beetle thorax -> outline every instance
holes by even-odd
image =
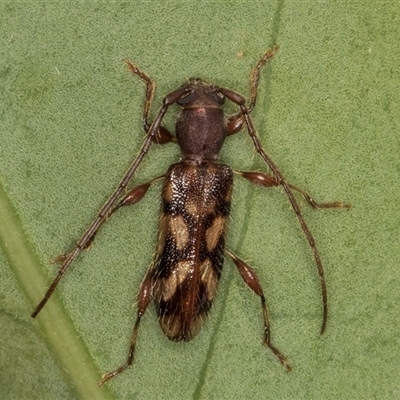
[[[224,118],[224,113],[221,107],[225,99],[218,91],[218,88],[208,85],[202,81],[188,84],[188,93],[186,97],[179,102],[183,108],[176,124],[176,137],[181,150],[183,160],[193,161],[200,163],[203,161],[213,161],[217,160],[219,152],[222,146],[226,136],[226,130]]]

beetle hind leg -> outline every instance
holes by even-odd
[[[286,370],[290,372],[292,368],[286,358],[271,342],[268,314],[265,297],[261,286],[257,277],[255,273],[249,265],[234,254],[230,251],[226,250],[227,253],[231,258],[237,267],[242,278],[248,287],[256,294],[260,296],[264,322],[264,335],[263,344],[271,350],[277,357]]]
[[[99,386],[102,386],[114,377],[122,372],[132,364],[134,360],[135,346],[139,327],[141,318],[142,317],[138,315],[137,319],[136,320],[133,332],[131,339],[131,343],[127,359],[125,363],[116,369],[103,375],[101,380],[98,383]]]
[[[125,363],[119,367],[114,370],[103,375],[101,380],[98,383],[99,386],[102,386],[110,380],[133,364],[135,353],[135,349],[137,337],[141,319],[146,310],[149,303],[151,299],[152,289],[152,282],[153,270],[152,266],[151,266],[144,279],[141,285],[140,291],[138,297],[137,316],[130,341],[130,345],[127,358]]]

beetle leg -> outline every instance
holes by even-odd
[[[149,269],[141,285],[140,291],[138,297],[137,316],[136,320],[131,337],[129,350],[127,359],[125,363],[116,369],[110,372],[103,375],[101,380],[98,382],[99,386],[103,385],[114,377],[122,372],[133,363],[134,359],[136,342],[141,319],[146,310],[151,299],[152,289],[153,263]]]
[[[250,88],[251,92],[250,103],[248,110],[249,114],[253,110],[256,104],[258,87],[259,84],[260,72],[263,66],[272,58],[279,48],[276,44],[273,48],[268,50],[258,62],[255,67],[251,70],[250,77]],[[245,120],[242,111],[241,111],[228,117],[226,125],[227,129],[227,135],[231,135],[238,132],[242,129],[245,124]]]
[[[90,248],[97,233],[104,222],[116,211],[123,206],[127,206],[135,204],[141,200],[145,195],[150,187],[151,186],[158,181],[164,178],[164,176],[155,178],[151,181],[133,188],[126,193],[113,209],[110,210],[108,214],[104,215],[101,221],[97,227],[93,232],[91,237],[86,240],[84,246],[82,246],[82,249],[90,249]],[[61,263],[65,261],[71,253],[64,253],[51,260],[51,263]]]
[[[227,136],[229,136],[239,132],[243,127],[245,123],[245,121],[241,112],[238,112],[238,113],[231,115],[227,118],[226,124],[226,128]]]
[[[46,292],[44,296],[31,315],[32,318],[35,318],[47,302],[57,286],[61,278],[66,271],[70,264],[83,249],[88,249],[91,245],[98,231],[104,222],[118,209],[122,206],[131,205],[136,203],[142,199],[151,185],[164,177],[158,177],[147,183],[136,187],[126,193],[126,194],[117,204],[114,208],[108,208],[107,212],[102,214],[100,213],[95,221],[78,241],[71,252],[60,255],[50,262],[54,263],[63,263],[56,277]]]
[[[146,90],[145,103],[143,111],[143,115],[142,119],[144,128],[147,134],[150,128],[148,121],[148,117],[151,106],[153,100],[155,89],[155,81],[151,79],[148,75],[137,67],[134,63],[127,59],[123,60],[126,62],[130,71],[134,74],[140,77],[146,84]],[[176,142],[176,138],[167,129],[162,126],[160,126],[156,135],[152,139],[155,143],[160,144],[164,144],[170,142]]]
[[[263,344],[271,349],[271,350],[278,358],[281,363],[286,369],[287,371],[291,371],[292,369],[287,359],[271,342],[269,323],[268,314],[265,297],[260,283],[255,273],[251,267],[245,262],[239,258],[234,254],[230,251],[226,249],[227,254],[231,257],[237,267],[242,278],[248,287],[256,294],[260,296],[264,322],[264,337]]]
[[[275,176],[255,171],[248,172],[244,171],[235,171],[235,172],[251,182],[257,185],[265,187],[272,187],[282,185],[282,184]],[[287,183],[290,188],[295,191],[301,194],[311,207],[315,209],[328,208],[351,208],[350,204],[339,202],[317,203],[310,195],[298,187],[289,183]]]

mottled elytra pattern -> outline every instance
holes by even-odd
[[[152,274],[154,288],[153,293],[161,326],[165,334],[172,340],[189,340],[196,334],[212,304],[223,265],[225,236],[230,207],[230,202],[233,172],[229,167],[217,164],[209,165],[187,165],[183,162],[171,166],[164,181],[162,204],[162,212],[156,259]]]
[[[140,77],[146,84],[146,96],[142,119],[146,138],[138,155],[94,220],[70,252],[58,256],[54,261],[62,263],[59,272],[32,314],[34,319],[47,302],[70,265],[81,251],[90,247],[100,227],[111,215],[122,207],[133,205],[143,199],[149,188],[158,181],[163,181],[162,205],[156,254],[142,282],[137,300],[137,315],[131,338],[126,363],[104,375],[98,385],[103,385],[131,365],[135,356],[135,348],[141,320],[152,298],[155,302],[158,317],[162,330],[168,338],[175,341],[189,341],[195,336],[205,319],[215,297],[225,254],[231,258],[244,282],[261,300],[263,324],[263,344],[271,350],[288,372],[292,369],[285,356],[271,342],[269,319],[265,296],[258,278],[253,269],[225,246],[225,239],[232,195],[232,171],[230,167],[218,163],[218,155],[227,136],[234,134],[246,127],[258,154],[263,158],[271,172],[270,174],[254,171],[235,171],[238,175],[257,185],[268,187],[281,186],[286,194],[313,253],[321,284],[323,311],[321,334],[325,331],[328,313],[327,292],[323,267],[313,236],[304,219],[293,192],[300,193],[313,208],[350,208],[341,202],[318,203],[306,192],[287,182],[275,164],[263,149],[250,116],[255,106],[261,69],[278,49],[277,45],[271,50],[267,51],[250,73],[250,101],[248,107],[243,96],[229,89],[216,86],[200,79],[192,79],[165,97],[162,106],[150,125],[148,118],[155,88],[154,81],[129,60],[125,60],[132,73]],[[177,141],[181,154],[180,161],[169,168],[167,174],[130,189],[125,195],[121,196],[152,143],[164,144]],[[176,124],[175,136],[162,125],[163,117],[172,104],[178,104],[181,108]],[[238,107],[237,113],[229,116],[224,114],[223,106],[226,99]]]

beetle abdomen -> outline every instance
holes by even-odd
[[[161,327],[166,336],[172,340],[191,340],[200,328],[211,306],[216,293],[218,282],[221,274],[224,255],[225,237],[230,207],[232,184],[232,171],[228,166],[212,163],[198,165],[182,162],[171,166],[165,179],[162,195],[162,211],[157,252],[153,273],[153,293]]]

